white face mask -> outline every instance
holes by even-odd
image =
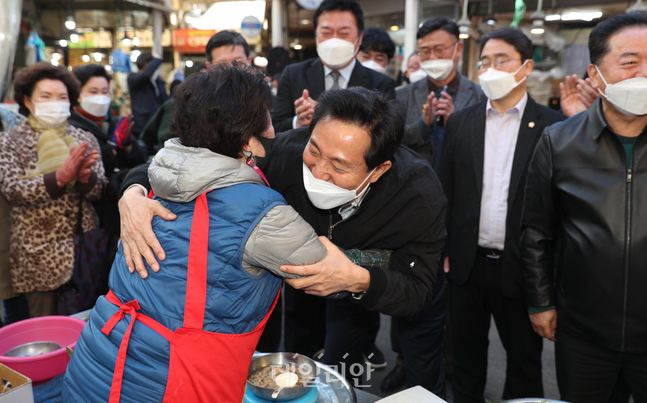
[[[362,61],[361,63],[363,66],[383,74],[385,74],[387,68],[383,66],[375,61],[371,59],[370,59],[366,61]]]
[[[525,62],[513,73],[497,70],[491,67],[484,73],[479,76],[479,83],[485,95],[491,100],[497,100],[503,98],[526,79],[526,77],[517,83],[515,76],[525,64]]]
[[[426,73],[432,79],[437,81],[442,80],[448,77],[452,71],[454,67],[454,63],[452,59],[437,59],[435,60],[428,60],[421,63],[421,67]]]
[[[350,190],[341,188],[329,182],[315,178],[309,168],[303,162],[303,181],[308,197],[315,207],[325,210],[331,209],[343,205],[361,197],[367,190],[369,186],[365,187],[359,195],[356,191],[368,180],[375,169],[372,170],[357,188]]]
[[[49,102],[33,102],[34,108],[34,117],[44,125],[50,127],[55,127],[60,125],[65,122],[70,115],[70,105],[69,101],[53,101]]]
[[[421,67],[427,74],[431,79],[438,81],[443,80],[449,76],[454,68],[454,58],[457,48],[454,44],[454,49],[451,58],[447,59],[442,59],[428,60],[421,62]]]
[[[420,69],[414,71],[409,74],[409,80],[412,84],[413,83],[422,79],[425,79],[428,75],[424,70]]]
[[[647,77],[637,77],[626,79],[614,84],[608,84],[597,66],[595,66],[603,81],[606,85],[606,89],[603,93],[599,88],[598,92],[603,96],[618,109],[625,114],[640,116],[647,114]]]
[[[348,64],[355,56],[355,48],[354,44],[348,41],[337,38],[332,38],[322,42],[317,45],[317,53],[322,62],[332,69],[336,69],[341,68]]]
[[[110,97],[103,95],[91,95],[87,96],[82,96],[80,100],[80,105],[85,111],[94,116],[99,117],[105,117],[109,109],[110,105]]]

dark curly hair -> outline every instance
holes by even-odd
[[[172,131],[185,146],[206,148],[216,153],[234,158],[239,157],[245,144],[247,144],[252,136],[260,136],[267,128],[270,123],[267,114],[271,106],[271,91],[264,79],[264,75],[251,67],[235,63],[218,65],[206,71],[193,74],[178,87],[174,95],[175,109],[172,125]]]
[[[109,84],[111,80],[111,76],[105,69],[102,65],[94,64],[85,65],[76,67],[71,71],[78,80],[79,80],[81,89],[92,77],[102,77],[106,79]]]
[[[62,82],[66,87],[71,108],[77,104],[80,90],[80,85],[78,80],[63,66],[54,66],[47,62],[41,62],[22,69],[17,73],[14,82],[14,100],[18,103],[20,113],[26,116],[30,114],[24,103],[25,97],[31,98],[35,87],[38,82],[45,79],[57,80]]]

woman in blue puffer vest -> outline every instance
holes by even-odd
[[[99,299],[79,340],[64,380],[63,402],[99,402],[203,401],[240,402],[243,396],[247,369],[266,320],[273,308],[284,274],[278,268],[283,264],[310,264],[321,260],[327,253],[311,228],[278,194],[263,183],[262,173],[253,167],[253,155],[264,156],[264,149],[255,136],[273,135],[269,113],[271,94],[261,75],[245,67],[217,66],[209,71],[192,75],[176,92],[176,113],[173,126],[179,138],[169,139],[150,165],[149,176],[156,199],[178,217],[173,221],[154,219],[153,229],[166,253],[166,259],[160,263],[160,270],[144,279],[129,273],[120,244],[110,275],[110,293]]]

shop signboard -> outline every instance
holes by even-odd
[[[183,29],[175,29],[173,32],[173,37],[172,39],[174,50],[181,53],[194,54],[203,54],[209,39],[218,31],[214,30]]]
[[[262,24],[260,20],[253,16],[247,16],[242,19],[240,30],[245,36],[249,38],[254,38],[259,36],[262,28]]]

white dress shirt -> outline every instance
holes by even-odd
[[[528,97],[525,93],[522,98],[515,106],[503,113],[496,111],[488,100],[486,107],[486,115],[483,170],[483,181],[481,199],[478,243],[480,247],[503,250],[505,241],[509,186],[514,155],[521,121],[527,102]]]
[[[356,59],[354,57],[349,65],[343,68],[338,70],[340,74],[338,82],[340,89],[347,89],[349,80],[356,63]],[[325,91],[329,90],[333,84],[333,78],[330,74],[333,70],[328,67],[324,65],[325,85]]]
[[[348,85],[351,75],[356,63],[356,59],[354,57],[349,65],[343,68],[338,70],[340,74],[338,81],[339,87],[341,89],[347,89]],[[334,78],[330,74],[333,70],[328,67],[324,65],[324,71],[325,91],[329,90],[333,85]],[[298,126],[296,125],[298,117],[295,115],[292,122],[292,127],[295,128]]]

